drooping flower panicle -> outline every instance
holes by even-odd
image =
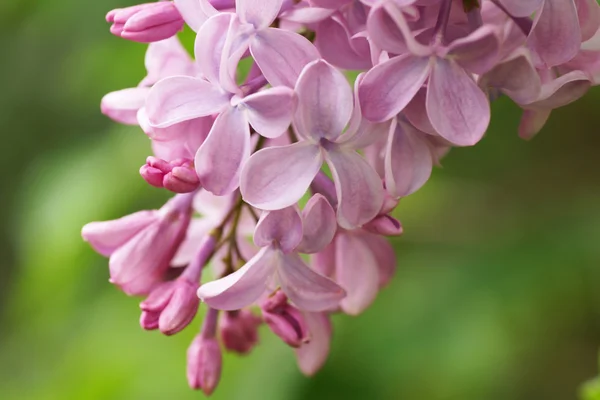
[[[81,233],[97,252],[109,258],[110,281],[128,295],[147,296],[141,303],[141,327],[172,336],[193,322],[203,301],[208,307],[201,330],[189,348],[187,373],[190,386],[211,395],[220,380],[223,349],[246,355],[258,342],[258,326],[263,322],[296,352],[300,370],[307,375],[315,374],[326,362],[332,334],[331,313],[361,314],[393,276],[397,257],[387,238],[403,234],[402,225],[393,215],[401,199],[419,190],[452,147],[476,145],[485,136],[491,117],[491,102],[500,96],[508,97],[524,110],[518,134],[528,140],[541,131],[553,110],[576,101],[600,81],[600,8],[595,0],[174,0],[142,4],[108,12],[111,33],[126,39],[149,44],[145,62],[147,75],[137,87],[111,92],[102,99],[101,112],[121,124],[138,125],[151,141],[152,152],[140,168],[140,176],[151,185],[176,194],[159,210],[141,211],[114,221],[89,223]],[[177,36],[186,23],[196,34],[193,57],[184,49]],[[360,71],[353,86],[344,70]]]

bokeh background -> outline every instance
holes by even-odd
[[[374,305],[360,317],[336,317],[333,349],[326,367],[313,379],[304,378],[296,368],[293,353],[263,328],[260,345],[249,357],[226,356],[223,377],[214,399],[296,399],[561,400],[578,398],[582,383],[597,375],[597,351],[600,346],[600,177],[598,164],[600,113],[600,92],[597,88],[578,103],[555,112],[545,130],[529,144],[515,135],[520,111],[504,98],[494,104],[493,123],[486,138],[475,148],[453,150],[424,189],[402,202],[398,212],[407,234],[395,242],[399,268],[392,285],[382,292]],[[111,8],[133,4],[133,0],[22,0],[0,2],[0,171],[0,400],[49,399],[198,399],[204,395],[188,390],[185,378],[185,351],[199,324],[198,319],[186,332],[169,338],[139,329],[137,299],[127,298],[108,283],[107,263],[80,239],[80,227],[88,221],[116,218],[139,209],[161,206],[166,194],[145,184],[136,171],[149,153],[149,142],[139,129],[118,126],[100,114],[99,101],[106,92],[135,85],[144,76],[143,61],[145,46],[111,37],[103,17]],[[584,389],[591,395],[600,393],[592,383]]]

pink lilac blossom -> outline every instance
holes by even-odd
[[[326,362],[332,338],[331,313],[358,315],[368,308],[395,274],[397,256],[388,238],[403,235],[403,227],[395,216],[403,198],[421,189],[453,146],[473,146],[484,138],[492,116],[491,102],[504,95],[524,111],[517,134],[528,140],[542,130],[553,110],[574,102],[600,82],[600,8],[595,0],[174,0],[142,4],[108,12],[107,19],[115,36],[149,44],[145,61],[147,75],[137,87],[111,92],[102,99],[101,111],[116,122],[138,126],[150,138],[151,152],[139,172],[148,184],[175,193],[159,210],[142,211],[111,221],[89,223],[81,234],[98,253],[109,258],[110,282],[129,295],[142,296],[140,326],[172,336],[189,326],[207,304],[201,330],[188,349],[187,374],[190,387],[212,394],[220,381],[223,349],[245,355],[259,343],[258,327],[263,323],[295,352],[301,372],[313,376]],[[194,58],[184,49],[177,36],[186,24],[195,33]],[[346,70],[358,71],[349,80]]]

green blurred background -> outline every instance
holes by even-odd
[[[226,356],[223,378],[214,399],[314,399],[501,400],[562,400],[578,398],[580,385],[597,374],[597,352],[600,342],[600,180],[598,165],[600,88],[576,104],[555,112],[545,130],[530,144],[516,138],[519,110],[504,98],[494,104],[494,121],[487,137],[475,148],[453,150],[424,189],[402,202],[399,212],[407,234],[395,242],[399,268],[392,285],[382,292],[373,307],[359,317],[336,317],[333,349],[326,367],[313,379],[304,378],[297,370],[293,353],[263,328],[260,345],[249,357]],[[139,329],[137,299],[127,298],[108,283],[107,261],[93,252],[80,238],[80,227],[88,221],[116,218],[139,209],[160,206],[166,194],[146,185],[136,171],[150,152],[148,139],[137,129],[118,126],[100,114],[99,101],[106,92],[135,85],[144,76],[143,57],[145,46],[111,37],[103,17],[111,8],[133,4],[133,0],[74,1],[22,0],[0,2],[0,128],[2,144],[0,194],[0,400],[47,399],[196,399],[204,395],[188,390],[185,375],[185,351],[197,329],[198,321],[182,334],[169,338]],[[589,384],[590,394],[598,389]]]

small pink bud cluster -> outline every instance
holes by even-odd
[[[107,17],[114,35],[149,44],[145,62],[148,74],[137,87],[107,94],[102,101],[101,111],[118,122],[139,126],[151,140],[153,153],[139,171],[149,185],[178,193],[159,210],[139,212],[117,220],[87,224],[82,235],[100,253],[109,257],[110,281],[130,295],[148,296],[141,304],[141,327],[173,335],[193,322],[202,300],[209,307],[201,331],[188,350],[188,378],[190,386],[211,394],[221,376],[221,347],[245,355],[258,343],[257,326],[263,322],[295,351],[301,371],[310,376],[322,368],[330,349],[332,313],[361,314],[390,280],[396,268],[396,256],[387,238],[403,234],[403,227],[393,215],[401,199],[419,190],[452,147],[473,146],[485,136],[491,117],[490,101],[506,95],[524,111],[518,135],[530,139],[542,129],[553,110],[575,101],[600,82],[600,8],[595,0],[177,0],[144,4],[110,12]],[[175,36],[185,23],[196,33],[193,59]],[[361,71],[351,87],[344,70]],[[244,59],[250,67],[243,79],[239,66]],[[260,308],[262,319],[251,309]]]

